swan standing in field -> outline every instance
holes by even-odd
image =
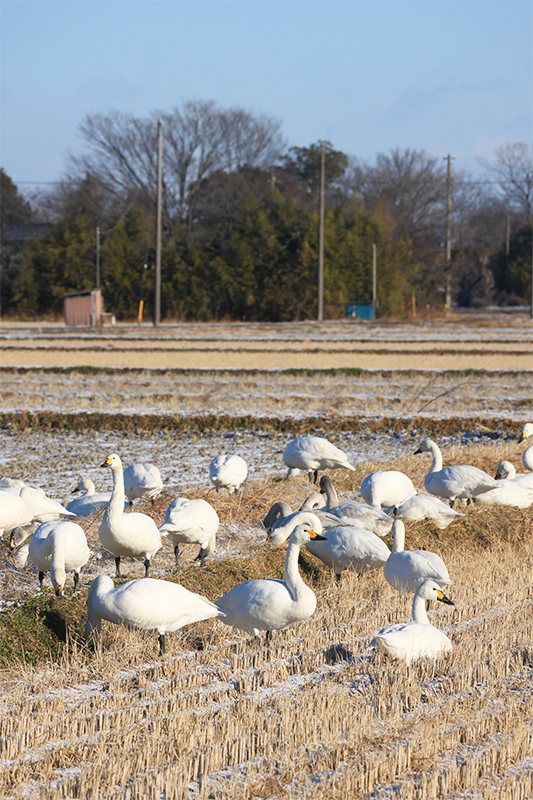
[[[366,503],[376,508],[389,507],[395,507],[400,505],[406,500],[416,495],[416,490],[411,480],[408,476],[401,472],[393,470],[377,471],[369,474],[362,482],[360,491],[363,498]]]
[[[88,616],[84,634],[88,638],[93,633],[100,634],[102,620],[127,627],[145,630],[156,630],[159,634],[160,656],[165,653],[165,634],[179,629],[189,624],[214,617],[222,617],[223,613],[217,606],[204,597],[188,590],[178,584],[162,580],[147,578],[132,580],[116,588],[111,577],[101,574],[91,584],[87,600]]]
[[[338,581],[343,570],[352,569],[360,575],[383,566],[390,555],[389,549],[381,539],[367,529],[353,525],[346,525],[338,524],[326,530],[320,540],[314,539],[305,544],[307,550],[328,566],[332,568]],[[300,512],[284,519],[280,527],[273,529],[269,537],[269,543],[274,546],[280,546],[292,532],[298,523],[306,525],[319,533],[323,532],[320,518],[312,512]]]
[[[404,551],[405,539],[405,527],[403,521],[395,518],[393,525],[393,545],[391,553],[384,567],[384,576],[388,583],[396,590],[405,595],[416,590],[426,579],[433,579],[441,588],[452,583],[446,566],[441,558],[433,552],[422,550]]]
[[[180,543],[195,543],[200,544],[200,551],[196,560],[200,560],[203,569],[205,557],[211,555],[216,545],[216,536],[219,526],[219,518],[217,512],[207,501],[200,499],[177,498],[168,506],[163,524],[159,528],[160,532],[169,536],[174,545],[175,563],[178,564]]]
[[[436,497],[429,495],[417,495],[407,500],[395,509],[387,509],[389,513],[393,513],[405,520],[415,521],[428,520],[434,521],[437,527],[442,530],[446,528],[452,522],[465,515],[455,510],[445,503]]]
[[[308,472],[310,481],[314,479],[316,484],[319,470],[342,468],[352,470],[356,469],[349,462],[346,455],[338,448],[326,439],[306,434],[288,443],[283,454],[283,460],[288,469],[287,478],[297,474],[301,471]]]
[[[533,472],[533,444],[532,442],[522,454],[522,461],[524,468]],[[524,441],[533,436],[533,423],[526,423],[522,429],[519,437],[519,441]]]
[[[425,489],[431,494],[448,499],[452,508],[456,498],[470,500],[486,491],[497,488],[498,484],[496,480],[482,470],[470,465],[456,465],[444,467],[441,452],[437,444],[427,437],[415,452],[415,454],[430,452],[433,460],[432,465],[424,480]]]
[[[303,582],[298,569],[298,557],[301,546],[313,540],[322,540],[321,536],[304,523],[296,527],[290,535],[285,564],[284,580],[267,579],[261,580],[251,580],[237,586],[228,592],[216,602],[217,607],[226,615],[221,619],[224,623],[257,636],[263,631],[267,631],[267,641],[269,641],[273,630],[278,630],[309,617],[314,613],[316,606],[316,598],[314,592]]]
[[[93,481],[88,478],[82,478],[76,488],[72,492],[83,492],[82,496],[71,501],[66,505],[66,509],[78,517],[84,517],[99,511],[107,505],[111,498],[111,493],[96,493]],[[125,505],[129,504],[126,501]]]
[[[42,591],[45,572],[50,572],[51,580],[56,596],[61,596],[66,578],[66,573],[74,572],[74,591],[76,591],[82,567],[86,565],[90,557],[90,552],[83,529],[76,523],[69,521],[49,521],[41,524],[35,531],[29,543],[28,555],[29,561],[36,565],[39,571],[39,582]]]
[[[344,524],[349,524],[363,527],[381,537],[385,536],[391,529],[393,520],[387,513],[366,503],[352,502],[345,502],[339,503],[338,496],[330,477],[323,475],[320,481],[321,490],[326,494],[327,500],[326,507],[329,513],[335,516]]]
[[[529,489],[533,489],[533,472],[521,473],[517,474],[514,466],[510,461],[505,460],[500,462],[497,468],[496,477],[506,480]]]
[[[126,496],[133,502],[136,499],[153,499],[160,494],[163,488],[163,483],[159,469],[153,463],[146,463],[136,462],[126,468],[123,473],[124,488]]]
[[[426,579],[416,590],[413,601],[411,622],[389,625],[379,631],[369,645],[367,650],[372,649],[382,652],[391,658],[409,663],[414,660],[425,657],[434,658],[452,650],[451,640],[441,631],[434,626],[430,624],[426,609],[426,602],[436,600],[453,606],[454,604],[442,591],[437,583],[430,579]]]
[[[222,455],[216,457],[211,461],[209,469],[210,479],[218,492],[222,488],[226,488],[231,495],[239,490],[246,479],[248,470],[246,461],[238,455]]]
[[[125,494],[121,459],[117,454],[110,454],[101,466],[110,468],[113,476],[113,490],[111,499],[104,512],[103,518],[99,528],[99,536],[102,546],[115,556],[116,575],[120,577],[120,557],[143,558],[145,569],[145,578],[147,578],[151,560],[162,546],[160,533],[156,524],[152,518],[147,515],[138,512],[124,513]]]

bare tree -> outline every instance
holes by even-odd
[[[163,214],[167,227],[179,222],[190,230],[194,214],[194,206],[202,181],[219,169],[231,171],[244,166],[264,168],[278,159],[284,147],[279,122],[264,116],[256,117],[240,108],[219,109],[213,101],[189,101],[169,112],[154,112],[149,119],[143,120],[117,112],[106,115],[96,114],[88,115],[78,130],[89,151],[74,160],[74,165],[83,172],[97,176],[112,192],[123,193],[135,188],[153,200],[156,183],[156,122],[161,119],[165,127],[163,139]]]
[[[533,195],[533,147],[525,142],[516,142],[497,148],[494,160],[479,159],[480,163],[494,175],[501,194],[510,207],[519,210],[524,216],[527,222],[531,219]]]

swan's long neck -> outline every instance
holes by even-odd
[[[60,529],[56,529],[53,534],[51,557],[51,565],[50,569],[52,582],[55,586],[56,583],[62,586],[65,580],[65,566],[66,538],[65,533]]]
[[[298,565],[298,558],[301,545],[293,542],[289,542],[286,556],[284,577],[287,588],[293,600],[297,601],[301,592],[302,587],[307,588],[300,575]]]
[[[428,474],[442,470],[443,466],[443,461],[441,452],[437,444],[431,441],[429,444],[430,453],[431,451],[433,462]]]
[[[106,510],[106,514],[109,518],[123,513],[125,500],[125,494],[123,474],[121,465],[116,465],[111,467],[113,478],[113,490],[111,498]]]
[[[338,496],[335,488],[331,480],[328,477],[327,480],[324,480],[323,487],[326,494],[327,502],[326,507],[327,511],[339,504]]]
[[[95,486],[94,484],[90,479],[86,479],[84,486],[85,486],[85,491],[83,496],[89,496],[95,494]]]
[[[391,550],[391,554],[402,552],[404,551],[405,543],[405,528],[401,520],[395,520],[393,524],[393,545]]]
[[[289,504],[281,500],[273,505],[267,514],[264,521],[265,527],[269,528],[273,526],[275,522],[282,519],[292,513],[292,510]]]
[[[426,609],[426,600],[422,597],[416,593],[413,600],[412,613],[413,621],[422,624],[430,624]]]

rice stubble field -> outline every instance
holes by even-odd
[[[454,582],[447,593],[456,605],[430,609],[430,621],[450,636],[454,650],[440,659],[404,665],[364,651],[378,628],[411,618],[411,599],[398,596],[378,570],[361,577],[346,571],[337,585],[330,571],[306,551],[301,574],[317,595],[317,610],[310,619],[274,634],[270,645],[211,620],[168,636],[166,657],[158,657],[157,636],[105,625],[101,642],[93,649],[83,639],[88,584],[100,571],[113,575],[114,560],[99,547],[97,517],[81,521],[93,553],[76,597],[54,598],[49,587],[38,597],[36,571],[18,567],[2,542],[1,615],[2,702],[0,791],[2,797],[181,798],[530,798],[533,794],[533,546],[531,510],[475,505],[460,508],[466,515],[442,532],[431,522],[407,523],[406,548],[429,548],[443,557]],[[430,457],[412,455],[424,433],[438,431],[446,463],[469,463],[490,471],[505,457],[522,470],[516,436],[523,422],[531,421],[531,329],[526,322],[479,328],[485,321],[416,332],[420,350],[430,350],[435,336],[449,343],[482,338],[487,349],[525,353],[519,365],[500,352],[500,368],[487,367],[479,355],[477,367],[441,368],[438,354],[424,354],[423,366],[405,369],[396,361],[396,341],[415,337],[407,328],[373,332],[389,360],[369,370],[358,363],[322,369],[299,365],[294,344],[310,331],[316,348],[328,350],[333,339],[349,339],[347,325],[285,329],[276,342],[293,360],[289,365],[232,367],[218,350],[216,370],[178,363],[158,369],[151,348],[142,368],[110,359],[100,370],[64,371],[63,350],[49,350],[47,363],[2,361],[2,473],[42,486],[50,495],[65,500],[83,472],[94,477],[98,489],[109,489],[109,475],[98,468],[107,452],[118,451],[126,462],[153,460],[161,469],[166,486],[162,498],[136,506],[161,524],[169,501],[180,495],[205,498],[215,506],[222,524],[208,573],[193,562],[197,549],[186,547],[183,566],[176,572],[168,540],[153,562],[153,576],[175,581],[214,600],[236,584],[253,577],[283,577],[284,550],[269,548],[261,520],[272,503],[283,498],[296,508],[311,490],[306,478],[285,482],[281,456],[286,442],[302,431],[325,435],[348,452],[356,471],[331,473],[342,499],[357,499],[362,478],[375,468],[404,470],[421,490]],[[251,473],[242,493],[232,497],[209,489],[206,466],[224,448],[249,458]],[[220,333],[245,350],[261,328],[227,326]],[[178,336],[194,349],[203,339],[200,325],[162,331],[168,341]],[[143,576],[142,563],[124,562],[129,578]],[[0,342],[13,343],[13,330],[1,329]],[[224,417],[224,425],[210,429],[209,420]],[[38,346],[41,334],[35,329],[29,339]],[[131,328],[122,341],[137,341]]]

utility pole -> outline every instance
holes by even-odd
[[[98,225],[96,228],[96,287],[94,288],[99,289],[100,287],[100,228]]]
[[[377,251],[376,244],[372,244],[372,301],[373,319],[377,318],[376,317],[377,299]]]
[[[162,216],[162,136],[163,124],[160,119],[157,126],[158,134],[157,184],[156,217],[156,245],[155,268],[155,291],[154,314],[154,326],[160,326],[161,304],[161,238]]]
[[[320,184],[319,226],[319,243],[318,266],[318,289],[317,312],[317,321],[323,321],[323,289],[324,267],[324,226],[325,186],[325,147],[324,142],[321,142],[321,161]]]
[[[447,159],[447,193],[446,216],[446,293],[445,308],[449,310],[451,309],[452,302],[451,289],[451,277],[450,273],[451,263],[451,161],[452,157],[448,154]]]

